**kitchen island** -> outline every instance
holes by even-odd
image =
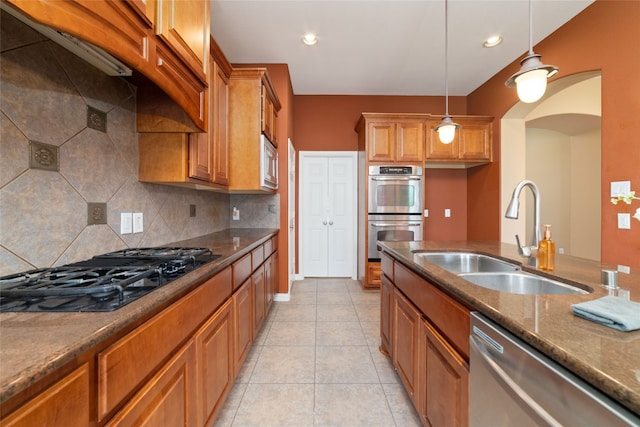
[[[409,270],[435,287],[469,310],[478,311],[533,347],[580,377],[634,412],[640,414],[640,331],[622,332],[575,317],[572,313],[571,304],[597,299],[610,293],[601,283],[601,269],[616,269],[594,261],[557,254],[554,272],[544,272],[529,264],[529,259],[518,255],[517,246],[496,242],[473,242],[459,241],[443,242],[421,241],[416,242],[380,242],[383,251],[392,258],[397,270]],[[523,270],[572,283],[592,292],[584,294],[562,295],[522,295],[496,291],[472,284],[457,275],[426,261],[415,253],[427,251],[465,251],[485,254],[520,264]],[[640,272],[633,270],[629,273],[619,273],[620,290],[628,292],[632,301],[640,302]]]
[[[246,265],[248,259],[247,276],[257,269],[266,268],[265,256],[276,253],[272,244],[278,229],[229,229],[196,238],[170,243],[164,246],[200,247],[209,248],[220,257],[152,292],[136,301],[110,312],[72,313],[68,312],[0,313],[0,401],[2,418],[25,401],[37,395],[63,376],[84,365],[90,379],[99,365],[96,355],[125,335],[137,330],[184,301],[204,288],[223,289],[215,283],[216,277],[225,291],[206,291],[203,295],[220,295],[220,301],[231,299],[231,292],[238,290],[231,283],[232,273]],[[96,421],[94,403],[87,409],[91,425]],[[115,406],[101,413],[102,422],[115,411]],[[143,361],[149,348],[137,348],[137,352]],[[212,307],[204,309],[214,311],[220,302],[209,302]],[[195,300],[205,307],[208,301]],[[180,322],[188,317],[174,317]],[[167,323],[178,328],[184,325]]]

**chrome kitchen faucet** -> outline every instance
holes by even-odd
[[[518,235],[516,234],[516,239],[519,253],[524,256],[528,257],[532,255],[532,251],[537,249],[541,238],[540,219],[540,193],[536,184],[530,180],[522,180],[515,188],[510,202],[505,213],[505,218],[518,219],[519,203],[519,196],[524,187],[529,187],[533,194],[535,207],[534,208],[533,234],[531,240],[531,246],[522,246]]]

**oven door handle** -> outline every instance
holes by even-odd
[[[493,358],[482,342],[477,336],[470,335],[470,346],[476,351],[479,356],[479,360],[498,383],[519,405],[522,409],[535,419],[536,424],[553,427],[562,427],[562,425],[517,384],[517,382],[508,375]]]
[[[415,176],[370,176],[370,179],[374,181],[421,181],[423,177]]]
[[[403,226],[412,227],[418,227],[422,225],[418,223],[371,223],[370,225],[374,227],[405,227]]]

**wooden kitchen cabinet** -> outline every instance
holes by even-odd
[[[233,295],[234,315],[235,338],[234,347],[234,376],[237,376],[242,365],[250,349],[253,339],[253,318],[252,287],[251,280],[247,279],[243,284]]]
[[[426,115],[407,114],[403,115],[371,113],[363,113],[356,127],[358,133],[365,132],[365,149],[368,161],[373,162],[423,162],[424,156]]]
[[[263,264],[252,274],[252,284],[254,320],[254,327],[255,335],[259,331],[266,317],[266,312],[267,290]]]
[[[12,6],[36,22],[69,34],[104,50],[148,79],[135,78],[138,89],[138,112],[142,119],[142,126],[138,131],[145,131],[150,127],[158,126],[167,110],[166,97],[157,93],[162,92],[171,98],[170,105],[179,105],[181,114],[187,118],[187,126],[207,131],[207,103],[206,96],[208,69],[209,64],[205,57],[209,47],[209,2],[204,0],[178,1],[174,0],[126,1],[88,0],[66,1],[32,0],[8,0]]]
[[[88,364],[84,364],[60,380],[7,417],[2,418],[2,425],[8,427],[57,426],[82,426],[89,425],[90,417],[90,377]]]
[[[266,68],[236,68],[232,71],[229,81],[229,151],[230,165],[229,188],[230,192],[275,192],[277,188],[277,159],[276,142],[270,138],[276,138],[277,120],[277,113],[281,108],[277,95],[268,75]],[[263,134],[267,139],[263,144],[262,138]]]
[[[394,366],[422,421],[424,426],[437,426],[441,425],[468,426],[469,378],[469,353],[470,311],[454,299],[383,252],[382,257],[381,320],[381,348],[386,342],[391,341],[391,356]],[[385,307],[391,307],[388,315]]]
[[[420,388],[418,395],[419,401],[417,406],[419,415],[424,425],[438,426],[442,425],[453,426],[467,426],[469,422],[468,418],[469,392],[469,369],[468,364],[464,359],[438,332],[428,321],[422,321],[420,328],[419,369],[421,373]]]
[[[121,411],[106,424],[109,427],[142,426],[156,426],[160,425],[175,426],[181,425],[186,426],[196,424],[196,370],[195,346],[192,339],[185,346],[174,355],[171,359],[127,404]]]
[[[198,416],[197,426],[208,426],[212,424],[223,405],[225,399],[234,382],[234,317],[232,300],[228,300],[200,329],[195,335],[197,370],[197,388],[201,405]]]
[[[441,118],[432,117],[427,123],[427,136],[426,155],[427,167],[467,167],[492,162],[492,117],[474,116],[453,116],[453,120],[460,125],[453,140],[450,144],[442,144],[439,140],[438,136],[434,129],[439,125]]]
[[[157,128],[149,129],[154,131],[141,133],[139,139],[139,181],[188,186],[197,188],[201,186],[224,190],[229,182],[228,102],[229,104],[228,78],[231,71],[231,67],[216,43],[211,39],[211,53],[206,60],[210,62],[211,73],[208,94],[208,119],[209,131],[205,133],[188,133],[189,129],[178,129],[182,132],[157,132]]]
[[[393,328],[392,359],[397,372],[408,394],[417,408],[419,399],[418,393],[420,389],[419,366],[419,349],[421,317],[420,313],[399,291],[395,290],[394,294],[392,322]]]
[[[381,286],[380,290],[381,300],[381,323],[380,328],[381,342],[380,349],[383,354],[393,357],[392,349],[393,335],[393,316],[394,302],[393,285],[390,280],[384,274],[381,279]]]
[[[158,14],[156,22],[156,33],[161,40],[165,42],[190,70],[204,82],[207,81],[209,64],[210,18],[209,8],[210,2],[201,0],[157,0],[157,6]]]

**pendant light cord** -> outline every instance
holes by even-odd
[[[533,44],[532,25],[533,20],[532,15],[532,0],[529,0],[529,55],[533,55],[534,54],[533,49]]]
[[[445,0],[445,105],[446,103],[445,110],[445,116],[449,116],[448,107],[448,2],[449,1]]]

